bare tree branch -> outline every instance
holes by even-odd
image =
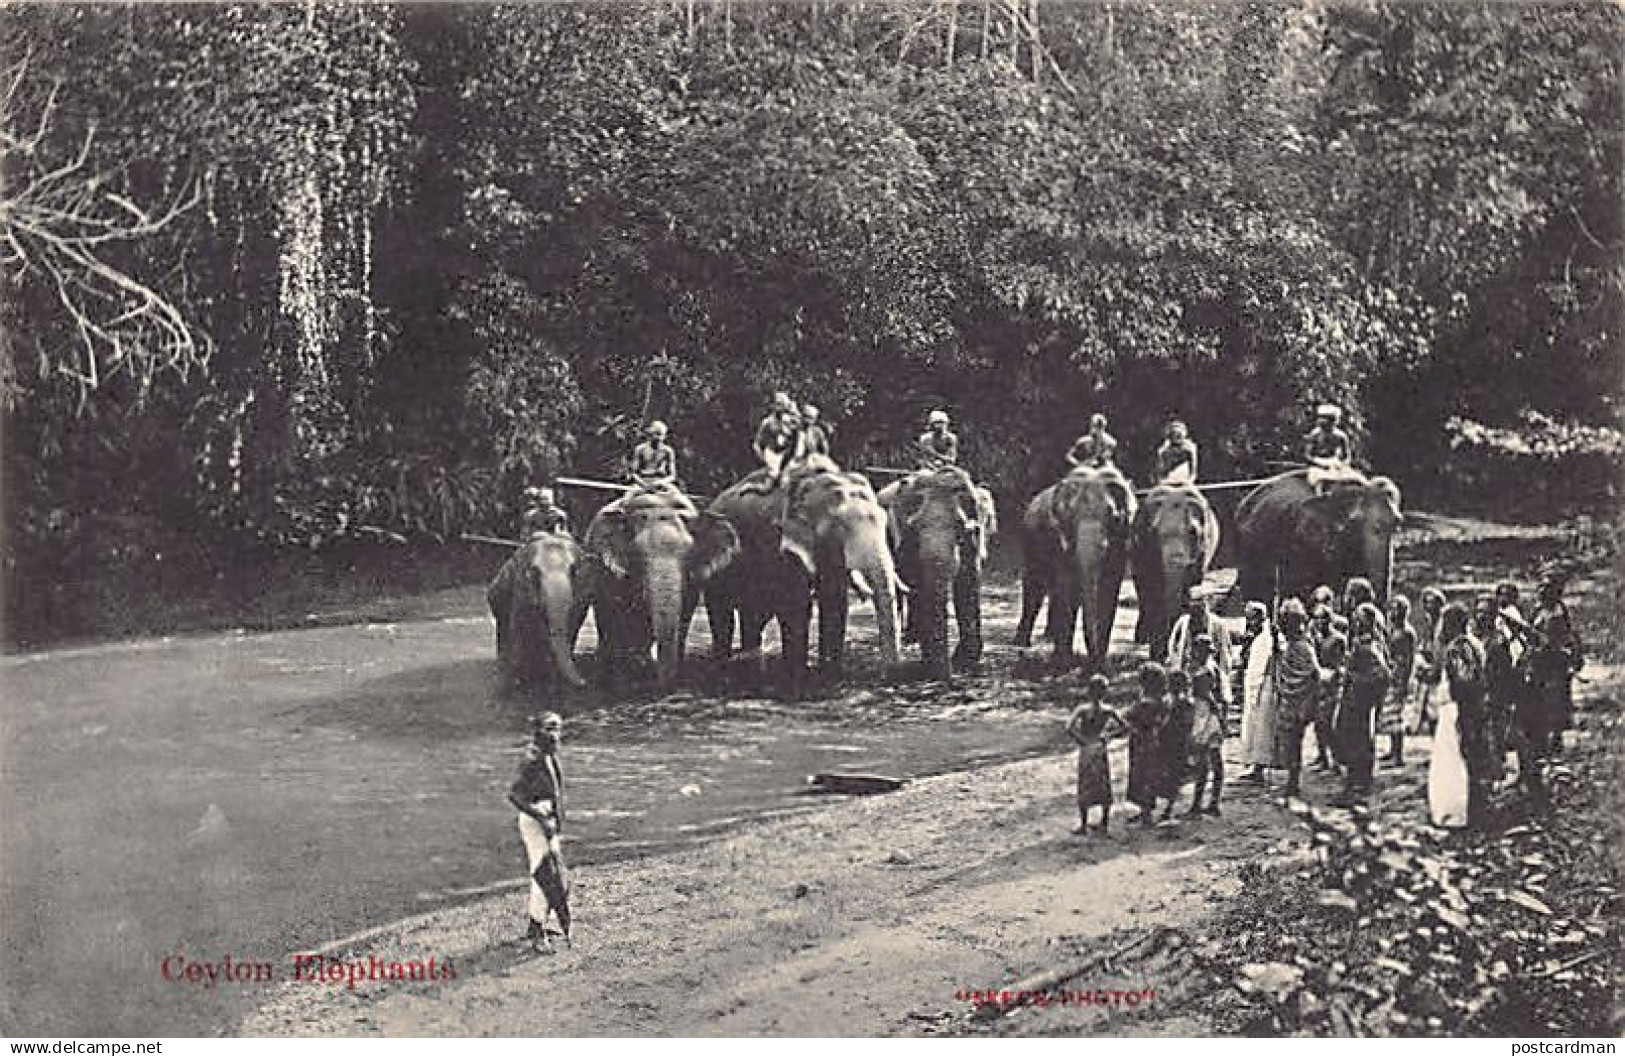
[[[200,188],[189,183],[158,208],[144,207],[122,191],[124,165],[101,171],[91,170],[97,131],[89,126],[70,157],[54,161],[46,156],[56,114],[57,84],[29,96],[27,55],[8,69],[0,102],[0,128],[34,127],[26,139],[8,133],[0,139],[0,164],[7,178],[0,188],[0,232],[6,281],[15,287],[35,276],[51,295],[76,339],[73,350],[58,354],[41,347],[40,377],[63,376],[78,386],[81,412],[89,395],[121,370],[131,372],[144,389],[161,371],[185,375],[206,365],[211,351],[206,335],[200,334],[173,301],[105,254],[113,248],[135,249],[166,232],[201,199]],[[9,387],[0,399],[16,399],[21,393]],[[37,117],[20,113],[31,106],[38,108]]]

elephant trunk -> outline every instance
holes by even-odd
[[[547,623],[546,632],[550,654],[558,676],[573,686],[585,686],[585,680],[576,668],[573,659],[572,609],[573,585],[567,572],[549,575],[544,593],[544,608]]]
[[[1194,562],[1177,560],[1164,562],[1159,588],[1158,607],[1152,636],[1153,654],[1152,659],[1159,660],[1166,649],[1176,615],[1183,606],[1186,589],[1196,581],[1196,567]]]
[[[1097,666],[1103,664],[1115,608],[1115,597],[1108,600],[1104,596],[1108,578],[1106,564],[1113,559],[1104,526],[1088,521],[1080,523],[1073,537],[1074,549],[1072,556],[1079,611],[1082,619],[1090,664]]]
[[[917,581],[911,603],[918,606],[917,626],[924,659],[928,665],[942,669],[948,666],[948,628],[949,602],[959,570],[959,542],[952,526],[922,533],[919,543]]]
[[[898,663],[900,651],[897,600],[897,575],[883,533],[877,530],[870,539],[867,534],[848,539],[845,555],[847,566],[863,578],[872,592],[879,633],[879,647],[884,662],[889,666]]]
[[[646,567],[645,587],[651,634],[656,647],[658,678],[662,685],[669,685],[677,676],[681,649],[679,636],[682,619],[684,577],[681,562],[674,558],[662,558],[650,560]]]

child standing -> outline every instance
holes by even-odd
[[[1388,734],[1389,750],[1384,762],[1394,766],[1403,766],[1404,733],[1408,714],[1416,695],[1415,674],[1418,651],[1418,635],[1410,620],[1411,606],[1406,596],[1395,594],[1390,601],[1390,626],[1388,650],[1392,673],[1389,691],[1378,716],[1378,732]]]
[[[1138,670],[1140,697],[1123,718],[1129,729],[1129,769],[1127,799],[1140,808],[1140,812],[1130,824],[1145,824],[1151,821],[1158,797],[1162,792],[1164,783],[1160,768],[1159,738],[1166,712],[1167,673],[1161,664],[1146,661]]]
[[[1106,740],[1115,729],[1125,725],[1119,715],[1105,704],[1109,684],[1104,675],[1096,674],[1091,676],[1086,686],[1084,703],[1075,710],[1068,724],[1067,733],[1079,746],[1077,773],[1077,803],[1080,820],[1076,833],[1086,836],[1090,830],[1089,809],[1097,805],[1101,808],[1100,831],[1107,833],[1112,795],[1110,768]]]
[[[1192,698],[1190,673],[1176,669],[1168,674],[1168,704],[1164,723],[1158,737],[1158,750],[1162,783],[1162,793],[1168,801],[1162,815],[1162,820],[1169,820],[1187,774],[1189,761],[1192,751],[1192,736],[1195,723],[1195,703]]]
[[[1220,689],[1222,677],[1211,638],[1200,634],[1193,642],[1192,660],[1195,666],[1190,676],[1194,711],[1190,748],[1190,764],[1195,783],[1193,802],[1186,816],[1194,816],[1204,813],[1215,816],[1220,814],[1219,804],[1224,778],[1224,769],[1221,750],[1226,733],[1225,707]],[[1211,797],[1205,809],[1202,801],[1211,777]]]

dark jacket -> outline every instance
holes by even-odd
[[[517,808],[527,812],[538,801],[551,801],[558,826],[562,829],[565,817],[564,804],[564,783],[561,768],[556,754],[545,754],[537,759],[527,759],[521,765],[518,775],[510,788],[509,800]]]

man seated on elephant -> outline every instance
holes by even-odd
[[[923,470],[932,470],[957,465],[958,453],[958,437],[950,428],[950,420],[946,411],[937,408],[929,413],[926,431],[919,437],[916,444],[919,468]]]
[[[814,455],[831,457],[831,427],[821,419],[819,408],[810,403],[804,403],[800,410],[801,429],[794,460],[798,463]]]
[[[794,402],[787,393],[779,392],[774,395],[770,412],[761,421],[755,434],[754,451],[766,470],[769,484],[777,486],[788,463],[794,455],[801,429],[801,422]]]
[[[667,442],[668,429],[664,421],[656,420],[650,423],[646,430],[647,439],[636,447],[633,454],[631,475],[636,486],[645,491],[666,490],[677,490],[676,454],[674,450]]]
[[[1197,477],[1198,455],[1197,445],[1189,437],[1187,427],[1183,421],[1175,420],[1168,425],[1165,439],[1157,450],[1158,479],[1167,483],[1194,483]]]
[[[553,488],[532,486],[525,489],[524,496],[526,507],[521,518],[521,537],[527,539],[536,534],[557,532],[566,534],[570,532],[568,515],[557,503]]]
[[[1341,408],[1330,403],[1318,406],[1315,427],[1305,438],[1305,458],[1309,466],[1308,481],[1319,492],[1324,491],[1324,485],[1336,479],[1349,477],[1352,473],[1352,443],[1348,434],[1340,428]]]
[[[1103,414],[1097,413],[1091,416],[1089,431],[1074,442],[1066,456],[1066,460],[1071,468],[1086,466],[1097,468],[1114,465],[1117,441],[1107,430],[1107,417]]]

